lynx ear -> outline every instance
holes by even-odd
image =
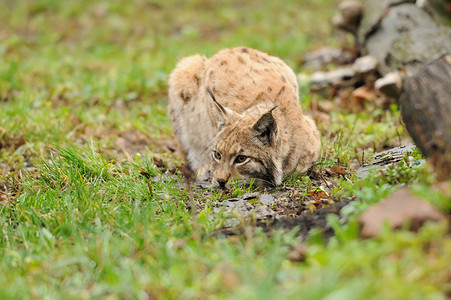
[[[262,115],[260,118],[253,126],[254,131],[257,133],[256,136],[263,144],[268,146],[272,145],[272,143],[274,139],[277,132],[277,125],[276,121],[273,116],[272,113],[273,108],[268,112]]]
[[[207,88],[207,91],[212,99],[214,103],[214,106],[216,110],[217,111],[221,121],[220,122],[220,127],[222,127],[226,124],[229,119],[234,113],[233,111],[229,109],[224,107],[216,101],[216,100],[210,88]]]

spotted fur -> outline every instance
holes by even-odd
[[[280,59],[250,48],[240,47],[222,50],[209,59],[199,55],[187,57],[180,61],[169,77],[169,98],[168,107],[170,119],[189,168],[205,176],[211,171],[214,175],[213,179],[221,188],[232,178],[240,179],[249,182],[254,179],[261,185],[279,185],[285,175],[295,170],[305,172],[318,157],[320,150],[320,138],[319,133],[312,119],[303,114],[299,103],[298,86],[294,72]]]

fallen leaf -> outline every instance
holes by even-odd
[[[343,175],[343,176],[347,175],[347,172],[345,168],[337,166],[336,166],[329,168],[329,170],[332,174],[334,173],[338,175]]]
[[[352,107],[351,108],[355,110],[363,109],[365,106],[365,102],[367,101],[374,102],[374,101],[377,97],[375,93],[374,89],[367,86],[361,86],[353,91],[351,94],[351,99],[350,103]]]
[[[379,203],[372,205],[369,209],[364,212],[360,218],[361,230],[361,236],[365,238],[374,237],[380,234],[381,230],[386,222],[391,228],[396,229],[401,228],[405,223],[410,222],[410,230],[417,231],[427,221],[435,221],[437,222],[446,220],[445,216],[438,211],[434,206],[414,195],[406,188],[402,188]]]
[[[318,103],[318,111],[328,114],[332,112],[337,110],[337,106],[334,102],[325,100],[325,101]]]
[[[316,123],[320,123],[322,124],[330,122],[331,118],[329,114],[319,111],[315,111],[311,113],[311,117],[313,118]]]
[[[325,191],[321,190],[319,191],[311,191],[310,193],[312,197],[314,200],[325,199],[330,199],[330,195],[328,195]]]

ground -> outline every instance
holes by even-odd
[[[449,261],[451,246],[447,225],[427,224],[418,232],[384,230],[380,238],[360,239],[358,217],[371,203],[378,202],[401,186],[406,186],[446,213],[451,211],[449,190],[434,188],[436,182],[428,164],[413,169],[405,158],[383,172],[375,170],[362,179],[354,175],[361,164],[368,163],[373,153],[411,142],[400,121],[396,103],[364,101],[358,108],[337,99],[334,93],[324,97],[310,93],[309,84],[301,81],[301,104],[306,112],[314,116],[322,133],[322,155],[308,176],[290,175],[278,189],[259,191],[234,184],[228,192],[192,185],[184,178],[166,111],[168,74],[180,58],[196,53],[211,55],[222,48],[243,45],[261,50],[283,58],[297,73],[314,71],[302,65],[303,54],[322,45],[352,45],[352,38],[339,39],[329,24],[338,2],[330,0],[312,1],[245,1],[109,1],[5,0],[0,13],[0,220],[2,227],[0,234],[0,298],[107,298],[111,299],[232,298],[277,298],[334,299],[447,298],[451,292]],[[228,200],[245,198],[257,206],[259,201],[276,199],[282,201],[270,207],[284,219],[263,222],[254,213],[243,219],[222,208]],[[316,215],[321,217],[321,224],[311,231],[307,229]],[[422,158],[416,152],[412,159]]]

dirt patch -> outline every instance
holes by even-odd
[[[210,219],[221,218],[223,227],[215,231],[212,235],[227,236],[241,234],[245,229],[258,227],[269,233],[274,228],[292,229],[299,226],[298,236],[307,237],[311,229],[316,228],[324,232],[326,237],[333,236],[333,230],[327,226],[327,215],[332,213],[340,215],[340,209],[351,201],[357,200],[352,198],[343,201],[333,196],[332,191],[337,184],[334,180],[348,175],[345,169],[339,166],[318,170],[309,172],[310,182],[297,181],[291,178],[295,183],[286,182],[283,186],[268,190],[255,191],[238,196],[233,196],[233,192],[229,190],[222,192],[220,199],[212,198],[212,194],[219,192],[207,181],[191,183],[178,183],[180,189],[187,189],[192,193],[187,202],[188,206],[197,213],[208,207],[212,211],[209,215]],[[152,180],[177,180],[179,169],[173,170],[168,169],[164,176]],[[168,168],[163,164],[161,168]]]
[[[347,199],[336,203],[328,207],[324,207],[312,212],[306,211],[295,217],[280,216],[264,220],[260,220],[255,223],[256,227],[262,228],[264,232],[270,233],[273,229],[283,229],[290,230],[297,228],[297,235],[303,238],[307,238],[309,236],[311,229],[319,229],[327,239],[334,235],[334,230],[327,224],[327,216],[330,214],[335,214],[340,216],[340,210],[352,201],[358,201],[355,199]],[[226,237],[243,234],[245,231],[243,222],[240,226],[227,226],[213,232],[213,236],[224,236]]]

